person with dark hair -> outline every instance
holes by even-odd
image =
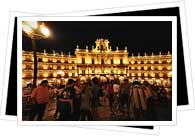
[[[62,91],[59,97],[60,106],[59,110],[60,114],[59,119],[60,120],[68,121],[73,120],[72,114],[74,110],[74,106],[75,94],[74,83],[76,82],[72,79],[69,79],[67,83],[67,87]]]
[[[92,91],[92,109],[93,119],[95,120],[96,119],[98,115],[97,114],[97,109],[99,105],[99,90],[98,81],[97,77],[94,77],[92,80],[91,93]]]
[[[89,121],[93,120],[92,119],[91,111],[90,110],[91,100],[91,96],[92,96],[90,91],[89,88],[88,84],[86,83],[84,83],[82,87],[81,96],[81,121],[85,121],[87,117],[88,122]]]
[[[102,106],[104,106],[101,104],[105,101],[103,101],[104,93],[103,91],[104,87],[104,83],[102,81],[100,85],[99,96],[99,105]]]
[[[124,79],[124,83],[121,84],[120,89],[120,98],[121,106],[120,104],[121,108],[120,106],[122,112],[125,114],[124,106],[126,103],[127,111],[128,116],[129,115],[130,101],[129,102],[130,94],[130,86],[127,79]]]
[[[33,90],[31,96],[33,104],[32,111],[32,117],[31,115],[30,120],[34,120],[35,116],[38,115],[37,121],[38,119],[38,121],[42,121],[42,119],[44,115],[45,110],[48,102],[49,102],[49,95],[48,82],[47,80],[43,80],[39,86]]]
[[[113,113],[113,104],[114,96],[113,85],[113,81],[110,81],[107,86],[107,88],[109,100],[110,113]]]
[[[75,98],[73,104],[74,114],[73,112],[74,116],[74,120],[77,121],[80,119],[81,109],[80,111],[81,103],[81,85],[79,80],[78,80],[74,82],[75,84],[74,83],[75,94]]]
[[[61,92],[65,89],[65,85],[62,85],[58,87],[56,93],[56,110],[54,116],[56,118],[57,118],[59,111],[60,105],[60,101],[59,100]]]

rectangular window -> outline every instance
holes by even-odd
[[[120,64],[123,64],[123,60],[121,58],[120,60]]]
[[[101,64],[104,64],[104,60],[102,58],[101,60]]]
[[[82,64],[85,64],[85,58],[82,58]]]
[[[113,59],[111,59],[111,64],[113,64]]]

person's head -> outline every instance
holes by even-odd
[[[95,77],[92,79],[92,83],[97,85],[98,84],[98,80],[97,77]]]
[[[125,78],[124,81],[125,84],[128,84],[128,79]]]
[[[86,89],[87,91],[88,84],[86,83],[84,83],[82,87],[82,93],[85,93]]]
[[[48,87],[48,80],[43,80],[40,85],[44,87]]]
[[[74,86],[75,82],[73,79],[68,79],[67,86],[72,87]]]

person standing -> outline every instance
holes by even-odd
[[[82,88],[81,95],[81,121],[85,121],[87,116],[87,120],[90,121],[92,120],[91,111],[90,112],[91,98],[91,93],[89,89],[89,87],[87,83],[84,83]]]
[[[113,84],[113,80],[109,82],[107,86],[108,95],[109,99],[109,102],[110,112],[113,113],[113,102],[114,98],[113,95],[114,97]]]
[[[60,101],[59,100],[61,92],[65,89],[65,85],[60,85],[62,86],[59,86],[55,93],[56,93],[56,110],[54,116],[55,120],[58,116],[60,105]]]
[[[47,80],[43,80],[39,86],[33,90],[31,96],[33,104],[32,113],[31,119],[29,120],[34,120],[35,116],[38,115],[38,116],[37,120],[40,121],[42,121],[42,119],[44,115],[45,110],[48,102],[49,102],[49,95],[48,82]]]
[[[124,83],[121,84],[120,89],[120,98],[121,106],[121,110],[125,115],[125,111],[124,107],[125,103],[127,107],[127,113],[129,116],[129,111],[130,105],[129,101],[130,95],[130,86],[127,79],[124,79]]]
[[[59,119],[61,121],[65,120],[63,121],[71,121],[69,120],[73,121],[74,119],[74,117],[72,117],[72,113],[74,112],[74,108],[75,94],[74,83],[76,82],[72,79],[69,79],[67,85],[67,86],[61,93],[59,97],[60,106],[59,110],[60,114]]]
[[[92,94],[92,109],[93,119],[96,120],[98,115],[97,114],[97,109],[99,105],[99,85],[98,87],[99,83],[97,77],[94,77],[92,80],[91,92]]]

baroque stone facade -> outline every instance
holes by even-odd
[[[84,49],[80,49],[78,45],[75,50],[75,55],[71,55],[70,53],[67,55],[62,52],[57,54],[54,50],[53,53],[47,53],[46,50],[37,53],[38,65],[38,82],[44,79],[51,81],[49,82],[65,83],[68,78],[80,78],[81,80],[85,80],[92,77],[97,76],[100,80],[105,81],[109,79],[113,79],[118,78],[122,81],[122,79],[127,78],[131,81],[136,79],[141,81],[146,80],[152,84],[155,83],[166,86],[171,85],[172,75],[172,56],[170,52],[167,52],[167,54],[161,54],[161,52],[158,54],[153,54],[147,55],[146,53],[141,56],[139,52],[137,56],[133,54],[129,55],[127,48],[126,46],[124,50],[119,50],[117,46],[115,50],[113,50],[109,43],[108,39],[97,39],[95,42],[95,46],[91,46],[89,50],[88,46]],[[33,58],[33,52],[29,51],[23,51],[22,58],[22,70],[23,86],[25,86],[29,83],[32,83],[33,77],[33,71],[34,67]]]

